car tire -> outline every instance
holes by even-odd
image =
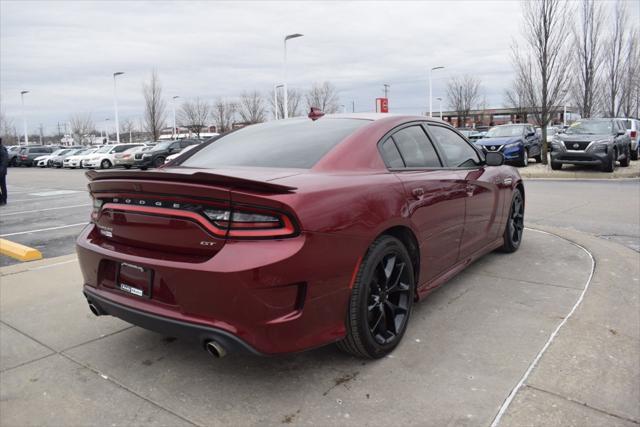
[[[156,169],[157,168],[163,165],[165,161],[165,157],[163,156],[159,156],[153,159],[153,165]]]
[[[101,161],[100,166],[101,169],[107,169],[111,168],[112,164],[111,163],[108,159],[105,159]]]
[[[131,165],[124,165],[124,168],[127,169],[131,169]]]
[[[524,230],[524,199],[520,190],[515,188],[512,198],[512,201],[507,222],[503,236],[503,244],[499,249],[501,252],[510,253],[517,251],[521,244]]]
[[[606,162],[602,165],[601,170],[604,172],[613,172],[615,168],[617,153],[615,150],[614,153],[608,156]]]
[[[540,152],[539,154],[534,157],[534,159],[538,165],[539,164],[542,163],[542,153]]]
[[[630,164],[631,149],[628,145],[625,151],[625,156],[623,160],[620,160],[620,166],[623,167],[628,167]]]
[[[553,170],[561,170],[562,168],[562,163],[558,162],[552,160],[550,163],[552,171]]]
[[[640,143],[639,142],[639,147],[636,148],[636,150],[631,150],[630,156],[631,160],[635,160],[634,161],[638,160],[639,156],[640,147]]]
[[[9,163],[9,166],[14,167],[16,166],[16,162],[17,162],[15,157],[11,159]]]
[[[527,148],[524,148],[522,159],[519,162],[519,166],[523,167],[527,167],[528,165],[529,153]]]
[[[391,352],[400,342],[407,328],[415,295],[415,278],[410,256],[402,242],[395,237],[384,235],[375,240],[368,250],[358,269],[349,301],[346,322],[347,333],[344,339],[336,344],[339,349],[356,357],[374,359],[383,357]]]

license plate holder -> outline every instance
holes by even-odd
[[[119,291],[142,298],[151,299],[152,295],[153,281],[153,270],[148,268],[128,263],[122,262],[117,264],[116,275],[116,287]]]

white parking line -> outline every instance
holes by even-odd
[[[496,427],[507,410],[515,397],[543,355],[554,340],[560,330],[574,313],[583,300],[588,289],[594,274],[596,264],[592,254],[583,246],[570,240],[549,232],[526,227],[527,230],[533,231],[553,236],[560,238],[581,249],[589,255],[592,263],[591,271],[587,281],[578,299],[569,312],[553,331],[544,345],[529,366],[520,380],[512,390],[500,408],[490,427]]]
[[[62,199],[68,196],[84,195],[85,192],[81,192],[63,195],[64,196],[43,196],[35,198],[21,199],[15,199],[11,198],[11,194],[12,193],[8,192],[9,199],[9,203],[14,202],[32,201],[36,201],[54,199]]]
[[[31,210],[15,212],[12,212],[0,215],[0,218],[7,216],[23,214],[39,212],[55,210],[66,209],[80,207],[84,207],[91,206],[91,204],[77,204],[79,205],[74,205],[58,207]]]
[[[71,224],[62,226],[46,228],[26,231],[12,233],[4,234],[0,235],[0,237],[6,237],[18,235],[48,231],[67,228],[80,226],[85,225],[89,222],[83,222],[81,223]]]

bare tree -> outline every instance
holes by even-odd
[[[120,124],[120,132],[122,135],[129,136],[130,138],[129,142],[132,142],[131,139],[132,134],[136,131],[135,126],[135,124],[133,120],[129,118],[123,120]]]
[[[464,126],[470,110],[479,102],[480,94],[481,80],[470,75],[460,76],[452,77],[447,84],[447,94],[450,108],[456,112],[458,117],[458,126]]]
[[[144,116],[145,128],[151,135],[154,140],[158,140],[160,136],[161,130],[165,125],[166,111],[166,102],[162,97],[162,87],[156,69],[151,72],[150,80],[143,84],[143,93],[145,100],[145,109]]]
[[[290,88],[288,90],[288,117],[295,117],[301,115],[302,92],[298,89]],[[284,118],[284,112],[283,91],[279,91],[277,94],[278,114],[278,118]],[[272,90],[268,99],[269,104],[271,111],[275,119],[275,107],[274,103],[276,94]]]
[[[234,122],[237,110],[237,105],[236,103],[223,100],[217,100],[213,107],[213,111],[212,114],[214,123],[216,124],[217,130],[220,134],[231,130]]]
[[[547,127],[557,106],[563,102],[570,82],[570,73],[571,57],[568,44],[570,31],[566,16],[571,16],[568,3],[563,0],[539,0],[537,1],[523,2],[523,12],[524,22],[522,26],[525,40],[525,48],[520,48],[516,45],[513,50],[513,58],[517,76],[524,84],[527,103],[533,108],[535,120],[542,130],[542,160],[545,165],[547,160],[548,145],[546,141],[547,135]]]
[[[208,126],[208,122],[211,115],[211,108],[210,104],[197,98],[193,101],[186,101],[181,105],[180,117],[181,125],[187,128],[199,138],[203,127]]]
[[[593,115],[598,104],[600,71],[603,63],[603,57],[602,32],[605,18],[603,4],[593,0],[582,0],[578,22],[573,27],[573,49],[575,73],[571,90],[573,99],[581,116],[587,118]]]
[[[626,56],[624,60],[621,85],[620,108],[619,112],[626,117],[631,117],[637,113],[639,100],[640,88],[640,30],[635,27],[627,41]]]
[[[326,81],[321,84],[314,83],[310,91],[306,95],[307,110],[313,107],[318,108],[326,114],[330,114],[338,112],[339,106],[338,94],[334,85],[327,81]]]
[[[74,136],[74,140],[78,142],[76,143],[82,144],[86,141],[88,141],[87,136],[95,130],[95,125],[92,119],[91,114],[76,113],[70,117],[69,122],[71,130],[71,134]]]
[[[265,101],[261,94],[257,91],[253,91],[251,92],[244,92],[242,93],[238,107],[238,112],[243,122],[249,124],[265,122],[266,114]]]
[[[511,87],[505,90],[504,95],[504,103],[505,107],[512,109],[516,112],[516,114],[524,119],[528,112],[528,108],[525,83],[520,78],[516,76],[512,83]]]
[[[13,120],[6,116],[4,112],[0,111],[0,137],[2,137],[3,143],[6,145],[13,145],[18,143],[18,139],[16,138],[17,132],[16,128],[14,124]]]
[[[624,63],[627,33],[627,25],[628,21],[626,3],[624,0],[617,0],[610,25],[611,29],[606,44],[605,67],[605,91],[604,112],[607,117],[616,117],[620,109],[621,99],[620,95],[623,77],[624,67]]]

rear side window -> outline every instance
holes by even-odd
[[[323,118],[315,121],[306,118],[302,119],[275,121],[249,126],[223,136],[214,141],[184,161],[181,165],[196,168],[209,168],[225,166],[245,166],[295,168],[311,168],[326,154],[348,136],[361,127],[371,123],[367,120]]]
[[[452,130],[445,127],[439,126],[429,125],[429,129],[436,139],[438,144],[444,153],[447,165],[453,167],[472,167],[479,164],[479,159],[478,154],[463,138]]]
[[[393,139],[389,138],[382,144],[381,149],[383,159],[388,168],[392,169],[397,168],[402,168],[405,166],[403,161]]]
[[[434,148],[421,126],[417,125],[402,129],[392,135],[392,137],[405,163],[406,167],[441,167],[440,161]]]

